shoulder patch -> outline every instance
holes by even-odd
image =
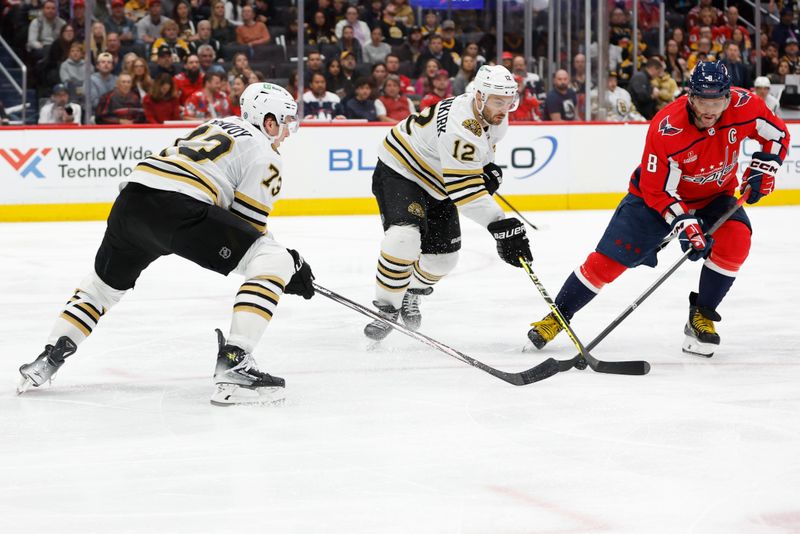
[[[483,130],[477,120],[470,118],[462,121],[462,126],[468,130],[477,137],[481,137]]]
[[[734,106],[735,107],[741,107],[747,104],[751,98],[750,94],[747,91],[739,89],[732,89],[732,93],[736,94],[738,96],[738,100]]]
[[[669,122],[669,115],[660,122],[659,127],[659,131],[662,135],[667,136],[671,136],[676,135],[682,132],[683,130],[679,128],[672,126]]]

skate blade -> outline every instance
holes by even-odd
[[[718,345],[717,344],[705,343],[701,342],[693,336],[686,336],[685,340],[682,347],[682,351],[687,354],[708,358],[712,357]]]
[[[366,346],[366,351],[369,352],[375,352],[380,351],[382,347],[381,342],[382,344],[382,340],[368,340]]]
[[[525,353],[537,352],[538,350],[532,342],[528,341],[522,348],[522,352]]]
[[[17,395],[21,395],[33,387],[34,387],[33,381],[28,377],[22,377],[16,389]]]
[[[285,388],[277,387],[259,388],[253,389],[245,388],[235,384],[217,384],[215,390],[210,399],[211,405],[224,407],[236,405],[255,406],[282,406],[285,402]]]

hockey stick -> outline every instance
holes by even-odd
[[[687,260],[692,249],[690,248],[664,273],[650,286],[597,336],[590,342],[586,349],[591,350],[595,347],[638,307],[661,285]],[[712,226],[706,234],[706,236],[710,236],[720,228],[744,203],[748,197],[750,192],[749,186],[732,207],[727,210]],[[599,362],[604,369],[609,369],[608,365],[626,362]],[[612,372],[608,370],[602,370],[596,369],[600,372]]]
[[[582,370],[586,368],[587,363],[594,371],[603,373],[631,375],[646,375],[650,370],[650,363],[640,360],[616,362],[608,362],[599,360],[590,354],[588,349],[582,344],[552,299],[531,268],[529,264],[523,257],[519,257],[520,263],[550,308],[552,313],[578,349],[579,354],[571,360],[560,362],[562,372],[569,363]]]
[[[523,372],[515,373],[504,372],[489,366],[446,345],[423,334],[409,329],[403,325],[387,319],[370,309],[334,292],[314,283],[314,289],[321,294],[372,319],[382,321],[402,333],[455,358],[515,386],[522,386],[543,380],[558,373],[560,369],[559,363],[554,358],[549,358],[536,366]]]
[[[507,199],[497,192],[495,192],[495,196],[497,197],[517,215],[534,230],[539,230],[539,228],[524,217],[514,206],[509,203]]]

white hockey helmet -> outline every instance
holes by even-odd
[[[473,90],[476,94],[476,100],[479,111],[482,111],[489,95],[508,96],[513,96],[514,98],[509,111],[516,110],[519,102],[518,91],[518,84],[511,73],[503,65],[484,65],[479,70],[473,81],[474,85]],[[481,93],[480,99],[477,98],[477,92]]]
[[[245,120],[258,128],[271,141],[283,134],[284,129],[288,126],[291,133],[296,132],[299,126],[297,115],[298,105],[287,90],[275,84],[258,82],[248,85],[240,97],[241,117]],[[277,136],[273,137],[264,129],[264,118],[270,114],[274,116],[280,128]]]

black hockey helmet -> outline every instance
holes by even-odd
[[[730,76],[726,67],[721,61],[715,62],[704,62],[698,63],[691,75],[689,82],[689,94],[692,96],[711,99],[723,97],[728,98],[730,95],[731,81]]]

